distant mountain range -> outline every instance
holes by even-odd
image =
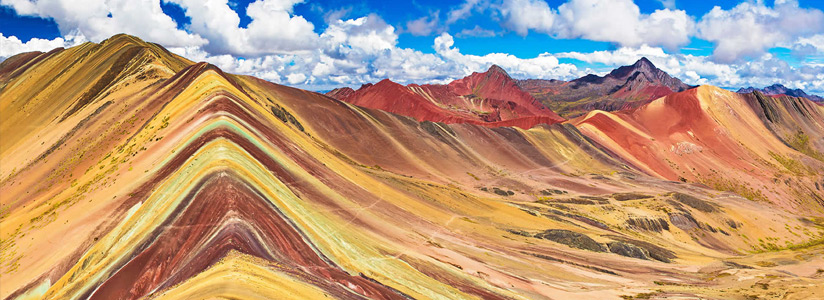
[[[473,74],[445,85],[415,84],[404,86],[387,79],[375,84],[366,84],[357,90],[346,87],[333,90],[325,94],[330,97],[365,107],[374,108],[413,117],[417,119],[448,123],[473,123],[491,126],[509,126],[530,127],[540,123],[554,123],[565,118],[575,118],[593,110],[614,111],[637,108],[663,96],[693,88],[662,70],[643,57],[631,65],[620,67],[603,76],[591,74],[569,81],[550,79],[531,79],[517,80],[510,77],[505,70],[494,64],[486,72]],[[779,83],[759,90],[752,87],[739,89],[738,93],[750,93],[757,90],[769,96],[783,95],[806,98],[819,103],[824,103],[824,98],[808,94],[800,89],[789,89]]]
[[[420,85],[412,84],[405,87],[389,80],[384,80],[375,84],[367,84],[356,90],[349,88],[341,88],[325,93],[331,97],[358,105],[410,116],[417,119],[449,123],[464,122],[479,123],[495,126],[519,124],[527,128],[540,123],[553,123],[563,119],[576,117],[593,110],[613,111],[636,108],[653,100],[672,93],[687,90],[690,86],[654,66],[647,58],[642,58],[632,65],[619,67],[605,76],[589,75],[570,81],[536,79],[516,80],[511,78],[506,71],[496,65],[491,66],[486,72],[473,74],[445,85]]]
[[[621,67],[604,76],[590,75],[570,81],[533,79],[517,80],[510,77],[505,70],[494,64],[486,72],[473,74],[445,85],[426,84],[422,85],[412,84],[404,86],[387,79],[374,84],[366,84],[356,90],[346,87],[326,92],[327,96],[354,104],[409,116],[422,120],[450,123],[473,123],[491,126],[516,126],[528,128],[541,123],[555,123],[564,119],[576,117],[595,109],[608,111],[635,108],[666,95],[686,90],[691,87],[654,66],[647,58],[642,58],[632,65]]]
[[[739,93],[751,93],[755,91],[768,95],[772,96],[785,95],[795,97],[801,97],[806,98],[815,102],[824,103],[824,97],[808,94],[804,91],[800,89],[791,89],[784,86],[780,84],[773,84],[773,85],[765,87],[761,89],[755,88],[754,87],[742,88],[737,91]]]

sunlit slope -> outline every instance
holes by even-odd
[[[722,195],[703,186],[664,181],[650,176],[608,144],[594,143],[571,125],[538,126],[529,130],[424,122],[376,110],[364,109],[314,93],[277,85],[249,77],[226,74],[210,64],[188,62],[132,37],[118,36],[77,53],[96,63],[90,74],[44,84],[43,102],[69,103],[58,109],[45,109],[36,117],[21,117],[5,103],[24,103],[30,89],[13,89],[37,74],[51,78],[72,64],[57,61],[67,49],[31,61],[0,82],[3,113],[14,116],[0,120],[4,147],[0,188],[2,253],[0,295],[3,299],[220,298],[440,298],[457,299],[614,298],[663,288],[655,281],[675,283],[670,287],[707,286],[714,289],[689,291],[701,295],[735,293],[720,282],[706,280],[712,273],[741,269],[720,262],[782,261],[791,256],[801,266],[820,264],[814,243],[822,237],[814,218],[798,218],[767,203]],[[90,92],[99,80],[84,80],[116,67],[112,52],[91,51],[113,45],[155,55],[154,63],[135,64],[134,73],[121,71],[102,90]],[[780,267],[760,267],[752,272],[770,276],[773,289],[806,282],[820,283],[806,267],[793,270],[801,277],[789,278]],[[6,133],[29,126],[38,130],[18,134],[6,149]],[[91,93],[90,100],[69,114],[77,100]],[[730,276],[751,283],[749,272]]]
[[[19,152],[40,145],[22,145],[18,142],[27,135],[33,134],[45,139],[49,138],[43,130],[53,131],[55,125],[68,118],[83,119],[95,111],[85,110],[86,114],[78,114],[86,106],[100,106],[100,100],[107,95],[125,89],[124,94],[134,94],[171,76],[192,62],[175,55],[156,45],[138,40],[132,36],[118,35],[100,44],[87,43],[65,50],[58,49],[29,58],[25,53],[21,59],[27,62],[18,61],[13,57],[4,62],[3,71],[0,77],[5,79],[0,86],[5,97],[0,102],[0,110],[4,121],[1,129],[4,134],[0,152],[5,156],[12,150]],[[3,174],[9,171],[4,168]]]
[[[755,201],[772,202],[789,210],[798,212],[821,211],[824,206],[824,192],[815,186],[824,168],[822,161],[791,147],[786,140],[794,133],[790,128],[812,132],[814,139],[810,147],[821,143],[821,107],[804,100],[804,113],[789,113],[787,109],[796,110],[798,103],[782,103],[776,98],[761,99],[772,107],[770,113],[780,123],[773,125],[766,117],[758,104],[751,105],[742,95],[709,86],[701,87],[667,96],[635,110],[613,113],[594,111],[572,122],[586,135],[646,173],[666,179],[701,183],[718,190],[732,192]]]

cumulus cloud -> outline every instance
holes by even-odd
[[[798,38],[795,42],[790,45],[785,45],[785,47],[792,49],[793,55],[800,59],[804,59],[806,56],[824,53],[824,34],[817,34],[812,36],[802,37]]]
[[[93,41],[98,42],[118,33],[126,33],[142,37],[155,42],[171,46],[193,46],[206,44],[206,40],[196,34],[189,33],[183,30],[177,29],[177,24],[172,18],[162,12],[160,5],[160,0],[114,0],[108,1],[72,0],[33,1],[23,0],[0,0],[0,4],[11,7],[20,15],[50,18],[56,22],[63,36],[78,32]]]
[[[526,35],[530,30],[548,34],[555,37],[569,39],[578,38],[615,43],[619,45],[635,47],[641,45],[662,46],[672,50],[687,44],[694,31],[695,21],[682,10],[663,9],[655,11],[651,14],[642,14],[638,6],[631,0],[571,0],[562,4],[556,9],[551,8],[544,0],[504,0],[498,9],[504,20],[503,25],[521,35]]]
[[[622,47],[615,50],[609,50],[589,52],[563,52],[555,54],[558,58],[570,58],[589,63],[598,63],[610,66],[623,65],[628,65],[633,63],[642,57],[646,57],[654,62],[658,59],[671,57],[662,48],[643,45],[643,46],[635,48],[631,47]]]
[[[340,53],[342,51],[347,51],[354,49],[362,51],[366,53],[374,53],[383,50],[390,49],[396,45],[398,37],[393,26],[388,25],[382,18],[374,14],[370,14],[369,16],[347,20],[339,20],[331,24],[321,36],[330,52]]]
[[[49,51],[55,48],[64,47],[69,47],[74,46],[86,41],[85,37],[76,33],[68,34],[65,39],[60,37],[50,40],[45,39],[33,38],[26,42],[24,42],[14,36],[7,37],[0,33],[0,61],[19,53],[35,51],[39,51],[44,52]]]
[[[500,12],[504,19],[503,25],[516,32],[521,35],[525,35],[531,30],[550,34],[554,32],[555,20],[557,16],[557,12],[549,7],[549,6],[544,0],[506,0],[499,7]]]
[[[535,58],[523,59],[510,54],[500,53],[491,53],[483,56],[462,54],[458,48],[454,47],[454,40],[452,36],[447,33],[443,33],[435,39],[434,46],[436,53],[448,61],[456,65],[457,70],[456,74],[466,74],[476,71],[481,71],[486,69],[493,64],[503,67],[510,75],[521,78],[540,78],[544,79],[557,78],[564,78],[568,79],[580,74],[575,66],[571,64],[563,64],[554,56],[548,53],[542,54]]]
[[[228,0],[168,0],[181,6],[191,21],[189,28],[192,32],[206,38],[210,42],[203,46],[208,52],[216,54],[230,54],[242,56],[256,56],[274,53],[286,53],[314,49],[317,45],[317,35],[314,31],[314,25],[300,16],[293,15],[293,7],[303,0],[258,0],[248,5],[245,12],[253,20],[244,28],[240,27],[240,18],[237,14],[229,5]]]
[[[729,10],[724,10],[717,6],[703,16],[697,26],[698,37],[715,43],[713,55],[716,60],[722,62],[731,62],[746,57],[754,57],[762,54],[768,49],[783,43],[789,42],[799,37],[824,31],[824,14],[821,10],[800,8],[796,1],[784,0],[778,0],[773,7],[767,7],[760,1],[755,3],[749,2],[743,2]]]

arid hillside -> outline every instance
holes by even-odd
[[[503,69],[476,74],[446,86],[403,86],[388,82],[335,94],[384,103],[375,109],[357,101],[349,102],[247,76],[231,75],[208,63],[196,63],[129,35],[118,35],[101,42],[48,52],[18,54],[0,65],[0,299],[294,299],[619,299],[624,298],[819,299],[824,281],[824,108],[803,98],[742,95],[707,85],[669,94],[638,107],[611,112],[591,111],[566,122],[526,93],[510,90]],[[460,119],[428,120],[446,110],[462,114]],[[516,123],[522,118],[539,118],[538,122]],[[484,115],[499,115],[500,119],[481,120]]]

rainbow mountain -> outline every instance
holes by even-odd
[[[228,74],[210,64],[193,62],[129,35],[118,35],[98,44],[87,43],[68,49],[18,54],[0,63],[0,288],[0,299],[326,299],[487,299],[654,298],[677,297],[732,298],[754,295],[804,299],[821,296],[824,271],[824,108],[803,98],[736,93],[704,85],[667,95],[640,106],[612,112],[593,111],[565,121],[540,104],[526,109],[551,120],[528,126],[484,123],[477,114],[435,122],[415,117],[415,112],[369,108],[247,76]],[[443,93],[523,103],[493,89],[460,94],[465,90],[411,85],[392,88],[409,95]],[[500,73],[482,79],[506,80]]]

